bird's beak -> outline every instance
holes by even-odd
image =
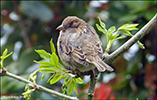
[[[60,30],[64,31],[65,29],[64,25],[62,24],[56,28],[56,30]]]

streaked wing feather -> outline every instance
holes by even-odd
[[[69,54],[71,52],[72,48],[68,46],[64,45],[61,45],[60,47],[63,53],[64,51],[65,54]]]
[[[85,66],[89,66],[88,62],[84,60],[86,59],[86,58],[81,48],[75,48],[70,54],[74,61],[76,61],[76,62],[84,65]]]
[[[100,62],[93,62],[93,63],[97,68],[99,72],[104,72],[105,70],[112,71],[113,71],[113,68],[112,68],[108,65],[102,61],[98,61]]]
[[[71,46],[62,45],[60,46],[63,53],[64,52],[66,54],[71,56],[74,61],[81,64],[85,66],[89,66],[88,62],[86,61],[85,60],[86,57],[85,56],[81,48],[75,48],[73,51]]]

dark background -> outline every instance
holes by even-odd
[[[116,26],[117,28],[124,24],[129,23],[139,23],[138,28],[140,29],[154,16],[157,11],[157,3],[155,0],[149,1],[120,1],[122,0],[102,2],[96,1],[52,1],[48,0],[46,1],[1,1],[1,35],[0,33],[1,41],[1,55],[6,47],[10,53],[11,51],[15,52],[8,58],[4,61],[4,65],[6,69],[10,72],[18,75],[25,78],[28,78],[29,74],[38,68],[38,64],[34,63],[33,60],[42,60],[39,56],[35,51],[35,49],[44,49],[48,52],[50,52],[50,47],[49,42],[53,37],[53,42],[56,46],[57,39],[60,32],[56,30],[56,27],[60,25],[63,19],[67,16],[77,16],[82,19],[95,28],[95,29],[99,35],[103,45],[102,46],[104,51],[106,44],[105,35],[97,30],[95,26],[96,23],[99,23],[97,17],[99,16],[107,26],[107,29],[112,26]],[[140,49],[137,44],[133,45],[132,48],[121,55],[113,62],[111,66],[116,70],[110,73],[106,72],[100,74],[94,98],[97,99],[136,99],[136,98],[141,99],[157,100],[157,77],[156,73],[157,71],[156,64],[157,60],[156,56],[157,46],[156,47],[157,28],[153,28],[148,35],[144,36],[140,41],[144,44],[145,48],[144,50]],[[5,76],[1,78],[1,91],[0,93],[3,98],[6,96],[21,96],[24,89],[25,84],[14,79]],[[39,84],[54,90],[61,92],[62,80],[53,85],[49,85],[47,81],[51,74],[47,74],[41,82],[41,73],[38,73],[37,84]],[[77,96],[79,98],[86,98],[89,82],[89,78],[88,76],[84,78],[84,84],[78,86],[78,90],[79,94]],[[35,91],[32,95],[32,99],[48,99],[52,98],[56,99],[55,97],[49,94],[42,92]],[[130,38],[126,37],[125,39],[121,40],[115,42],[111,49],[110,53],[112,52]],[[138,31],[132,31],[132,34],[134,34]],[[76,94],[74,92],[72,95],[76,96]]]

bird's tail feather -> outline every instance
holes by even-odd
[[[97,68],[99,72],[104,72],[106,70],[111,71],[115,70],[113,68],[108,65],[104,62],[103,61],[99,61],[97,62],[93,62],[93,63]]]

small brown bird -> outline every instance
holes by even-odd
[[[63,21],[61,25],[56,28],[58,30],[60,30],[60,35],[59,35],[57,44],[59,56],[65,65],[71,69],[75,70],[79,70],[81,72],[92,70],[96,67],[100,73],[106,71],[104,70],[113,71],[113,68],[112,68],[101,60],[104,58],[102,58],[103,52],[101,46],[101,42],[99,39],[99,37],[93,27],[87,24],[86,22],[79,18],[75,16],[67,16]]]

